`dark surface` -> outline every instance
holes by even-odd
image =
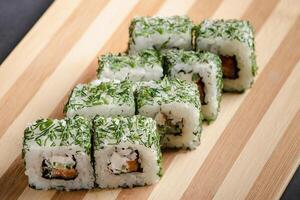
[[[0,63],[4,62],[3,61],[18,43],[34,24],[54,0],[0,0]]]
[[[53,1],[54,0],[0,0],[0,60],[0,64],[4,60],[17,44],[30,29],[39,18]],[[299,167],[288,186],[281,198],[281,199],[286,200],[300,200],[300,169]]]
[[[300,167],[298,167],[298,168],[289,184],[288,185],[286,189],[281,198],[283,200],[300,200]]]

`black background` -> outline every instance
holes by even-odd
[[[34,24],[51,4],[54,0],[0,0],[0,64],[5,59],[18,43],[31,28]],[[298,169],[288,186],[281,199],[288,200],[300,200],[300,167]]]

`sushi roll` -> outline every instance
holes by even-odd
[[[29,186],[36,189],[53,189],[66,190],[89,189],[94,186],[94,179],[93,170],[91,162],[91,134],[92,122],[89,120],[81,116],[76,116],[73,118],[67,118],[62,120],[52,119],[40,119],[27,127],[24,132],[23,149],[23,156],[25,163],[25,173],[29,179]]]
[[[149,185],[158,181],[162,175],[161,170],[161,165],[162,157],[159,144],[160,137],[156,130],[156,124],[153,119],[137,115],[132,117],[123,117],[105,118],[98,116],[94,118],[94,132],[95,130],[94,145],[95,169],[96,182],[100,188],[107,188],[128,187]]]
[[[210,121],[216,119],[219,109],[222,92],[223,83],[222,76],[221,62],[220,58],[216,55],[212,53],[206,52],[200,52],[180,50],[171,50],[167,51],[164,57],[166,67],[168,71],[168,76],[173,77],[196,83],[199,91],[201,103],[201,110],[205,120]]]
[[[97,71],[97,76],[99,79],[103,78],[123,80],[128,79],[135,82],[140,81],[158,80],[163,77],[163,73],[162,62],[160,57],[157,51],[151,50],[144,50],[135,55],[120,54],[116,55],[111,54],[105,55],[100,56],[99,61],[99,67]]]
[[[68,117],[71,117],[78,114],[92,119],[95,115],[100,115],[105,117],[121,115],[122,116],[131,116],[135,114],[134,90],[131,82],[127,80],[122,81],[114,80],[109,81],[109,80],[102,81],[100,80],[96,80],[87,84],[80,84],[75,87],[72,92],[68,102],[65,106],[64,111]]]
[[[173,48],[178,48],[188,50],[192,49],[192,35],[193,23],[188,17],[184,16],[173,16],[169,17],[137,17],[132,20],[129,30],[129,53],[136,53],[142,50],[147,49],[154,49],[159,50]]]
[[[251,87],[257,70],[255,51],[254,35],[252,27],[248,21],[231,19],[233,20],[204,20],[199,26],[195,27],[195,33],[196,37],[195,42],[197,50],[207,50],[219,54],[222,61],[222,67],[224,83],[224,91],[235,92],[242,92]]]
[[[184,148],[193,149],[200,144],[201,122],[201,117],[200,113],[201,105],[198,89],[196,84],[187,82],[179,79],[169,79],[165,78],[160,81],[153,81],[141,83],[137,86],[136,98],[138,114],[156,119],[155,120],[157,124],[157,129],[161,136],[162,137],[161,142],[162,147],[179,148]]]

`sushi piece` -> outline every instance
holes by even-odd
[[[141,83],[137,86],[137,95],[136,99],[137,105],[137,110],[138,114],[156,119],[155,120],[157,124],[157,129],[161,136],[162,137],[161,142],[162,147],[179,148],[184,148],[193,149],[200,144],[201,122],[201,117],[200,113],[201,105],[198,89],[196,84],[187,82],[179,79],[169,79],[165,78],[161,81],[153,81]]]
[[[193,23],[188,17],[184,16],[173,16],[171,17],[137,17],[132,20],[129,30],[129,37],[130,35],[129,44],[129,53],[136,53],[142,50],[147,49],[153,49],[160,50],[164,49],[177,48],[189,50],[192,49],[192,35]]]
[[[120,54],[116,55],[109,54],[100,56],[99,61],[99,67],[97,71],[97,75],[99,79],[103,78],[123,80],[128,79],[135,82],[139,81],[160,80],[163,76],[163,71],[161,59],[157,51],[151,50],[144,50],[135,55]]]
[[[53,189],[66,190],[89,189],[94,186],[94,179],[93,170],[91,162],[91,134],[92,122],[89,120],[81,116],[76,116],[73,118],[67,118],[62,120],[52,119],[40,119],[27,127],[24,132],[23,149],[23,156],[25,163],[25,173],[29,179],[29,186],[36,189]]]
[[[195,27],[195,33],[196,37],[195,41],[197,50],[207,50],[219,54],[222,61],[222,67],[224,83],[224,91],[235,92],[242,92],[251,87],[257,70],[255,51],[254,35],[252,27],[248,21],[231,19],[233,20],[204,20],[199,26]]]
[[[200,52],[180,50],[171,50],[166,52],[165,57],[165,64],[167,68],[169,76],[177,78],[196,83],[199,91],[201,103],[202,104],[201,109],[204,117],[207,121],[211,121],[216,119],[219,110],[222,92],[223,83],[222,76],[221,62],[220,58],[216,55],[212,53],[206,52]]]
[[[149,185],[158,181],[162,175],[161,170],[161,165],[162,157],[159,144],[159,135],[156,131],[156,122],[150,118],[136,115],[132,117],[123,117],[105,118],[98,116],[94,118],[94,129],[95,133],[94,142],[95,170],[96,182],[100,188],[107,188],[128,187]]]
[[[134,90],[131,82],[127,80],[122,81],[114,80],[108,81],[110,80],[100,81],[102,80],[97,80],[87,84],[80,84],[76,86],[73,90],[68,102],[65,107],[64,111],[69,118],[78,114],[92,119],[94,116],[98,115],[106,117],[119,115],[124,116],[131,116],[135,114]]]

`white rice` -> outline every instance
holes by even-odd
[[[161,178],[156,174],[160,170],[157,161],[157,152],[154,150],[138,144],[134,145],[130,143],[121,143],[117,145],[118,148],[126,148],[124,149],[130,148],[134,149],[138,151],[141,165],[143,172],[137,172],[123,173],[116,175],[111,172],[108,167],[108,163],[111,162],[111,157],[113,153],[116,145],[108,146],[100,150],[96,150],[94,154],[95,158],[95,166],[96,182],[100,188],[107,188],[128,187],[149,185],[157,182]]]
[[[111,96],[111,94],[105,94],[105,92],[104,92],[100,95],[104,96],[107,100],[107,103],[103,103],[98,105],[88,106],[83,106],[79,109],[69,106],[66,112],[66,116],[69,117],[73,117],[76,115],[80,115],[92,119],[97,115],[104,116],[102,117],[125,116],[133,116],[135,113],[135,109],[134,100],[131,101],[127,99],[125,101],[127,102],[116,101],[120,97],[118,96]],[[107,78],[101,78],[103,79],[98,79],[91,81],[93,82],[87,83],[92,87],[97,87],[102,83],[107,83],[109,82],[115,84],[118,89],[120,82],[122,81],[118,80],[111,80]],[[81,104],[85,104],[82,100],[83,96],[79,95],[77,96],[72,93],[69,101],[72,105],[73,104],[77,102]],[[75,88],[74,90],[81,90],[86,84],[78,84]],[[128,95],[132,96],[132,100],[133,98],[133,88],[132,91],[129,91]],[[118,103],[113,103],[116,102]]]
[[[141,81],[158,80],[162,78],[163,76],[163,69],[161,65],[155,65],[153,66],[138,66],[134,68],[128,67],[124,67],[117,71],[113,70],[112,69],[107,67],[103,69],[101,73],[100,78],[105,78],[121,80],[128,79],[134,82]]]
[[[239,74],[239,78],[235,79],[224,79],[224,90],[229,91],[242,91],[251,87],[251,85],[254,79],[252,72],[251,54],[251,50],[246,43],[242,43],[237,40],[232,40],[221,38],[203,38],[199,37],[196,42],[197,44],[197,48],[202,50],[206,50],[226,56],[235,56],[237,61],[237,65],[240,70],[238,74]]]
[[[204,84],[205,100],[206,104],[202,104],[201,109],[205,119],[211,120],[215,119],[218,113],[219,104],[218,99],[219,93],[218,95],[217,78],[217,68],[215,63],[214,62],[206,63],[201,63],[197,62],[199,63],[188,64],[180,63],[177,64],[172,68],[170,73],[171,77],[176,77],[187,81],[192,82],[192,76],[194,73],[199,74],[200,78],[201,77]],[[185,73],[179,73],[182,69]]]
[[[25,156],[26,168],[25,173],[29,179],[29,185],[37,189],[41,189],[45,190],[53,188],[61,190],[63,189],[68,190],[89,189],[93,188],[94,184],[93,168],[92,168],[90,156],[85,153],[83,149],[77,146],[62,146],[58,147],[35,147],[26,152]],[[76,167],[77,173],[78,171],[78,176],[73,180],[49,179],[43,178],[42,175],[41,167],[43,159],[50,159],[56,156],[66,157],[67,154],[70,158],[73,154],[77,162]]]
[[[116,105],[110,104],[112,105],[101,105],[90,107],[85,107],[81,109],[77,110],[68,110],[67,115],[68,117],[72,117],[76,115],[81,115],[91,119],[97,115],[100,115],[104,117],[111,117],[120,115],[121,116],[133,116],[135,112],[135,108],[134,105],[130,106],[126,105]]]
[[[162,104],[161,106],[157,104],[152,105],[148,105],[141,107],[138,111],[140,115],[151,117],[155,119],[158,125],[164,125],[164,120],[161,116],[162,113],[167,116],[172,118],[183,119],[183,123],[182,134],[181,136],[176,136],[167,134],[162,137],[161,143],[162,147],[181,148],[180,147],[193,149],[197,147],[200,143],[199,133],[196,135],[193,133],[201,131],[200,117],[200,113],[198,109],[197,109],[192,105],[185,103],[172,102],[174,103]]]
[[[147,37],[140,36],[135,38],[135,43],[131,43],[130,45],[129,52],[130,54],[134,54],[141,51],[141,50],[148,49],[159,49],[161,45],[165,43],[167,41],[169,41],[166,46],[165,48],[169,49],[172,48],[177,48],[181,49],[190,50],[192,49],[192,43],[191,45],[192,37],[190,33],[172,34],[168,34],[166,33],[162,35],[157,33]]]

